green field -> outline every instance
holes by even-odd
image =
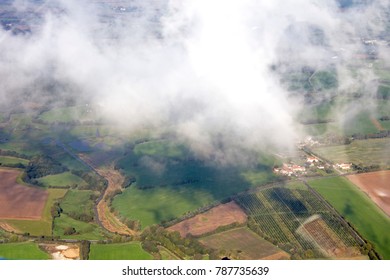
[[[338,212],[346,218],[358,231],[361,234],[375,245],[377,251],[386,259],[390,259],[390,218],[383,213],[364,193],[346,179],[339,177],[330,178],[318,179],[310,181],[309,184],[319,192],[329,202],[336,208]]]
[[[390,130],[390,121],[382,121],[380,122],[382,126],[385,130]]]
[[[175,144],[171,142],[164,140],[155,140],[157,141],[144,142],[146,143],[138,144],[134,149],[134,153],[137,155],[162,156],[165,157],[178,158],[182,158],[188,154],[184,146]]]
[[[127,152],[125,157],[118,161],[117,167],[125,174],[136,178],[136,183],[114,198],[113,207],[124,217],[141,221],[143,227],[176,218],[186,213],[207,205],[215,201],[220,200],[253,187],[278,180],[272,173],[272,166],[278,161],[272,156],[258,155],[258,164],[247,168],[232,166],[216,166],[209,162],[198,160],[182,145],[165,140],[154,140],[135,145],[132,150]]]
[[[302,110],[298,116],[299,121],[303,122],[304,123],[310,121],[316,120],[319,121],[323,121],[331,119],[332,111],[334,109],[333,106],[335,105],[333,101],[328,101],[330,102],[324,102],[317,104],[309,106],[305,106]]]
[[[43,177],[39,178],[38,181],[44,185],[46,187],[52,186],[63,187],[76,185],[81,186],[86,186],[87,184],[84,180],[70,172],[65,172],[60,174],[50,175]]]
[[[102,229],[98,225],[77,220],[70,217],[65,214],[60,214],[62,215],[54,220],[54,224],[53,235],[58,236],[65,239],[86,240],[100,240],[105,238],[105,235]],[[69,227],[75,228],[76,233],[71,235],[65,235],[64,230]]]
[[[4,150],[13,151],[23,154],[28,155],[36,155],[40,152],[38,147],[34,144],[30,142],[21,140],[11,140],[11,141],[0,143],[0,149]]]
[[[4,165],[13,164],[19,164],[27,165],[29,161],[24,159],[14,157],[6,156],[0,156],[0,164],[6,164]]]
[[[336,124],[332,123],[320,123],[322,124],[317,124],[303,125],[302,128],[306,133],[307,134],[313,136],[319,136],[324,135],[329,132],[336,132],[340,129],[338,128],[337,128]]]
[[[371,113],[367,111],[363,111],[358,114],[352,118],[348,120],[347,120],[342,124],[343,132],[344,135],[350,136],[354,134],[363,134],[363,135],[375,133],[379,132],[378,127],[377,129],[372,121],[373,116],[374,117]]]
[[[351,162],[357,164],[367,165],[378,164],[382,166],[390,166],[390,159],[389,155],[390,149],[390,138],[385,138],[382,139],[354,140],[351,144],[347,145],[329,146],[325,147],[315,148],[313,151],[323,157],[335,163],[347,163]]]
[[[125,244],[91,244],[89,258],[91,260],[151,260],[154,258],[150,254],[143,250],[141,245],[138,241]]]
[[[59,162],[70,170],[77,170],[88,171],[91,169],[85,165],[75,158],[71,156],[67,153],[62,150],[62,149],[58,151],[59,148],[57,148],[57,151],[52,153],[49,153],[53,159],[54,159]]]
[[[113,204],[114,208],[123,216],[135,220],[140,220],[143,227],[173,219],[182,215],[189,211],[192,211],[202,206],[212,203],[213,199],[211,195],[204,191],[186,186],[186,187],[171,188],[169,187],[159,187],[143,190],[138,189],[134,185],[122,192],[124,193],[115,197]]]
[[[39,118],[41,120],[48,123],[53,123],[57,122],[64,123],[74,122],[87,120],[91,120],[94,116],[94,114],[90,113],[88,113],[88,108],[84,106],[74,106],[76,107],[71,107],[55,108],[45,112],[40,115]]]
[[[53,206],[54,202],[61,198],[66,194],[67,190],[61,189],[48,189],[49,194],[43,213],[43,218],[37,221],[33,220],[6,220],[9,224],[23,233],[29,233],[34,236],[51,236],[52,217],[51,216],[51,207]]]
[[[34,243],[30,243],[24,242],[26,243],[12,243],[0,244],[0,259],[3,258],[11,260],[45,260],[50,259],[50,256],[46,253],[39,249],[38,244]]]
[[[160,246],[158,246],[159,252],[162,260],[180,260],[180,258],[178,257],[170,251],[164,247]]]
[[[94,215],[93,211],[94,203],[100,193],[89,190],[69,190],[60,203],[62,209],[65,214],[81,214]],[[79,208],[82,206],[82,209]]]
[[[88,190],[69,190],[59,204],[63,211],[60,216],[55,219],[53,234],[56,236],[61,236],[62,238],[83,240],[81,239],[94,240],[98,240],[103,239],[105,235],[102,229],[97,224],[93,223],[94,217],[94,205],[99,193]],[[71,235],[65,235],[64,230],[69,227],[75,228],[76,233]]]
[[[204,237],[200,239],[201,243],[202,243],[209,247],[220,250],[232,251],[236,253],[235,258],[240,259],[254,260],[264,258],[278,253],[283,252],[275,246],[269,242],[261,238],[256,234],[247,228],[238,228],[215,234],[210,236]],[[288,258],[288,254],[286,254],[285,258]]]

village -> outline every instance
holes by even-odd
[[[315,175],[318,171],[322,171],[327,173],[331,173],[335,170],[342,172],[346,172],[352,170],[352,163],[336,163],[332,165],[330,163],[326,163],[321,160],[317,157],[313,156],[307,156],[304,164],[298,164],[290,160],[288,163],[283,163],[282,166],[278,166],[274,167],[273,172],[278,175],[292,177],[297,177]]]

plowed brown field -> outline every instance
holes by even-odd
[[[194,236],[199,236],[206,233],[210,232],[216,229],[221,226],[229,225],[236,222],[240,224],[246,222],[247,216],[244,212],[236,203],[232,201],[226,204],[223,204],[213,208],[206,212],[195,216],[195,217],[185,220],[175,225],[168,228],[169,230],[174,231],[178,231],[182,237],[184,237],[191,233]]]
[[[366,193],[386,214],[390,216],[390,170],[386,171],[383,171],[368,173],[347,176],[348,179]]]
[[[20,219],[37,220],[41,219],[43,211],[48,195],[48,191],[35,187],[30,187],[18,184],[16,181],[21,172],[16,170],[6,169],[0,169],[0,219]]]

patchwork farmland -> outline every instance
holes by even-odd
[[[240,227],[201,238],[199,242],[209,247],[216,249],[224,249],[230,258],[237,259],[251,260],[266,259],[289,259],[290,255],[281,250],[269,242],[260,237],[252,231],[245,227]]]
[[[335,163],[353,163],[357,165],[377,165],[381,166],[385,168],[390,166],[390,138],[385,138],[383,139],[378,139],[356,140],[348,145],[343,145],[320,147],[314,149],[313,151],[317,154]]]
[[[316,258],[321,258],[328,257],[332,258],[355,257],[360,255],[358,248],[359,244],[351,233],[350,229],[345,226],[338,216],[338,214],[323,201],[313,190],[308,188],[302,183],[289,188],[282,186],[274,187],[262,190],[256,193],[251,193],[238,196],[235,200],[245,211],[249,217],[248,226],[257,233],[281,248],[290,253],[295,257]]]
[[[320,193],[345,219],[353,225],[353,226],[364,238],[372,243],[378,253],[385,259],[390,259],[390,242],[389,238],[390,226],[390,218],[373,203],[371,199],[356,186],[343,177],[334,177],[332,178],[326,178],[314,179],[309,181],[310,186]]]

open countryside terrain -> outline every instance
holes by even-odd
[[[233,259],[251,260],[268,259],[289,259],[289,254],[279,249],[269,242],[263,239],[247,228],[243,227],[230,230],[201,238],[200,241],[207,246],[212,248],[225,250],[228,256]]]
[[[44,187],[54,187],[52,186],[59,187],[82,186],[80,187],[86,186],[87,183],[79,177],[69,172],[65,172],[63,173],[54,175],[50,175],[42,177],[43,178],[38,179],[38,182],[42,183]]]
[[[1,180],[0,189],[0,219],[26,219],[37,220],[41,219],[46,201],[48,197],[48,193],[46,190],[34,187],[17,184],[17,178],[20,176],[21,172],[17,170],[4,169],[0,169],[0,182]]]
[[[248,227],[274,244],[278,246],[287,252],[291,253],[293,258],[342,258],[355,257],[359,255],[358,247],[358,243],[348,229],[342,222],[335,212],[314,192],[302,183],[289,184],[285,187],[281,185],[261,190],[255,193],[242,194],[235,198],[235,201],[244,209],[248,216]],[[312,221],[317,221],[317,225],[315,225],[309,230],[307,226]]]
[[[186,237],[189,233],[193,236],[199,236],[206,233],[211,232],[222,226],[226,226],[234,223],[241,224],[245,223],[247,219],[245,212],[233,201],[228,203],[220,205],[211,209],[204,213],[196,215],[197,216],[185,220],[168,228],[167,230],[178,231],[182,237]]]
[[[0,156],[0,165],[18,164],[22,164],[24,165],[28,164],[28,160],[14,157],[6,156]]]
[[[389,234],[390,230],[390,218],[377,207],[365,193],[346,179],[341,177],[336,177],[332,178],[326,178],[309,181],[310,186],[320,193],[326,200],[334,206],[339,213],[357,229],[360,234],[374,244],[376,250],[386,259],[390,259],[390,238]]]
[[[344,145],[330,146],[315,148],[313,151],[319,155],[335,163],[349,163],[360,164],[364,166],[377,164],[383,167],[390,167],[390,138],[385,138],[383,139],[378,139],[356,140],[348,145]]]
[[[43,209],[42,218],[35,220],[30,219],[26,220],[22,219],[8,219],[3,221],[7,226],[13,228],[15,232],[24,234],[25,233],[34,236],[51,236],[52,232],[52,225],[53,219],[51,211],[54,204],[56,202],[66,194],[67,190],[65,189],[47,189],[48,197]]]
[[[369,196],[389,217],[390,215],[390,171],[381,171],[375,172],[362,174],[352,175],[347,176],[348,179],[357,186]]]
[[[30,242],[24,242],[21,243],[0,244],[0,259],[3,258],[11,260],[45,260],[50,259],[49,254],[39,249],[38,244]]]
[[[130,242],[132,243],[118,244],[91,244],[89,258],[91,260],[149,260],[153,259],[152,255],[143,250],[139,242]]]
[[[268,7],[271,13],[262,13],[262,6],[240,1],[225,3],[234,16],[226,18],[217,5],[204,12],[202,4],[187,8],[170,6],[174,1],[81,1],[77,7],[63,1],[30,0],[26,1],[5,0],[0,2],[0,33],[8,40],[0,46],[0,60],[7,71],[1,71],[0,110],[0,259],[62,259],[66,252],[71,259],[114,260],[160,259],[288,259],[390,259],[390,172],[354,173],[390,169],[390,36],[389,1],[339,0],[319,5],[314,1],[304,1],[288,11],[283,5]],[[201,28],[214,16],[239,28]],[[61,46],[64,38],[73,38],[72,48],[51,48],[48,53],[45,46]],[[184,21],[185,28],[170,21],[195,14],[194,20]],[[218,39],[221,44],[202,44],[203,39]],[[76,59],[66,59],[80,55],[84,58],[82,67],[78,67]],[[266,60],[254,59],[264,51],[270,54]],[[282,22],[277,20],[286,13],[293,15]],[[303,11],[318,11],[316,19]],[[263,22],[267,22],[267,28],[256,28]],[[275,40],[265,40],[271,33]]]
[[[184,145],[168,139],[155,139],[133,145],[117,163],[116,168],[126,175],[134,179],[135,183],[114,198],[111,206],[123,217],[134,220],[139,220],[143,228],[153,224],[167,222],[183,215],[224,199],[239,192],[249,189],[255,186],[279,180],[272,172],[272,166],[276,160],[272,156],[258,155],[258,164],[251,168],[243,168],[232,166],[220,166],[197,159]]]

